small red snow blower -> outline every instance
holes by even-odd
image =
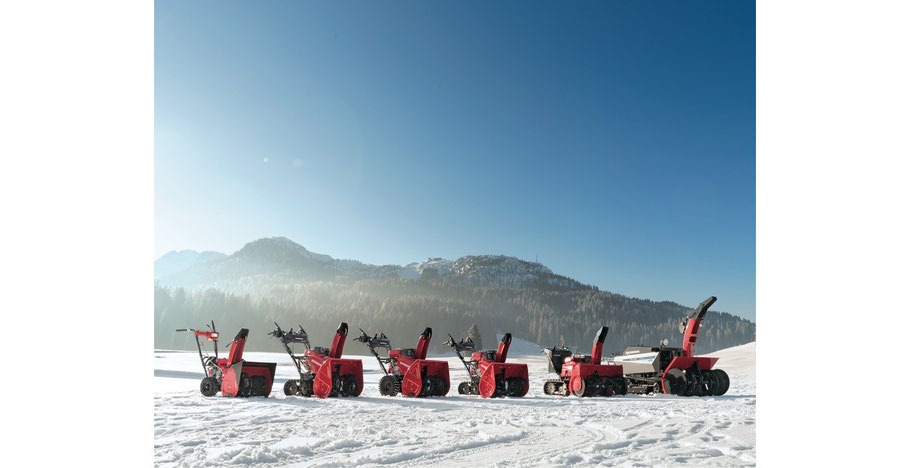
[[[713,368],[719,358],[709,357],[696,357],[694,351],[700,325],[709,308],[717,299],[713,296],[704,301],[688,315],[687,322],[680,323],[680,330],[684,335],[682,348],[665,347],[670,342],[665,338],[660,347],[630,346],[620,355],[613,358],[614,364],[621,364],[629,385],[629,391],[635,393],[661,393],[685,396],[711,396],[724,395],[729,388],[730,382],[728,375],[722,370]]]
[[[363,388],[363,380],[362,361],[358,359],[345,359],[341,358],[345,340],[348,332],[348,325],[342,322],[337,329],[330,350],[323,347],[310,347],[307,333],[301,327],[296,331],[284,331],[276,324],[276,330],[269,334],[279,339],[296,366],[300,379],[288,380],[283,387],[285,395],[317,396],[318,398],[359,396]],[[292,343],[302,343],[306,349],[303,355],[296,355],[291,347]]]
[[[391,349],[390,341],[381,331],[372,337],[361,329],[362,334],[356,340],[366,344],[379,363],[386,375],[380,379],[379,388],[381,394],[387,396],[394,396],[400,393],[409,397],[444,396],[450,391],[448,362],[426,359],[429,343],[432,336],[432,330],[429,326],[420,334],[416,348]],[[382,359],[376,348],[384,348],[388,350],[388,357]]]
[[[598,395],[602,396],[623,395],[627,393],[627,385],[623,373],[623,367],[619,365],[601,364],[602,351],[609,327],[601,327],[595,336],[591,355],[585,355],[573,354],[570,349],[564,347],[555,347],[544,350],[548,359],[550,372],[558,373],[560,378],[547,380],[544,385],[544,393],[548,395],[555,395],[568,396],[570,393],[578,397],[585,397]]]
[[[485,398],[510,396],[519,397],[524,396],[529,388],[528,368],[526,364],[510,363],[505,362],[511,340],[511,333],[506,333],[501,340],[498,350],[475,351],[475,345],[470,338],[456,342],[453,337],[449,335],[450,340],[444,343],[452,348],[465,366],[471,379],[460,383],[458,387],[459,394],[465,394],[480,395]],[[461,352],[472,351],[471,360],[466,361]]]
[[[230,347],[228,359],[218,357],[217,341],[220,335],[212,320],[209,331],[190,329],[180,329],[176,331],[192,331],[195,337],[200,358],[206,377],[201,381],[200,388],[201,393],[206,396],[215,396],[220,389],[223,396],[234,397],[266,396],[270,394],[277,364],[245,361],[242,357],[249,330],[243,327],[236,336]],[[200,337],[213,342],[214,356],[208,355],[204,350]]]

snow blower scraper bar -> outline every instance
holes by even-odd
[[[657,347],[631,346],[605,364],[601,360],[608,329],[605,325],[596,331],[590,355],[575,354],[564,345],[545,349],[550,371],[559,376],[544,383],[543,392],[547,395],[586,397],[660,393],[684,396],[716,396],[725,394],[730,386],[729,376],[722,370],[714,368],[719,358],[694,355],[700,325],[717,298],[712,296],[690,312],[680,326],[684,345],[679,348],[667,347],[668,339]],[[330,347],[311,346],[308,335],[303,328],[284,330],[276,323],[276,329],[268,334],[279,340],[297,369],[299,378],[286,381],[283,388],[285,396],[355,397],[360,395],[364,386],[362,360],[342,358],[342,354],[348,333],[348,324],[343,322],[337,328]],[[383,396],[428,397],[447,395],[450,389],[449,367],[447,361],[426,359],[433,330],[427,326],[419,336],[415,348],[392,349],[390,341],[381,330],[371,337],[363,329],[355,340],[365,344],[385,374],[379,381],[379,391]],[[219,393],[228,397],[270,396],[277,364],[246,361],[242,358],[249,330],[242,328],[232,342],[226,359],[218,355],[219,333],[211,321],[206,330],[181,329],[177,332],[193,332],[205,376],[200,383],[200,393],[209,397]],[[528,366],[523,363],[506,362],[512,337],[511,333],[504,333],[496,350],[477,350],[470,337],[457,341],[451,334],[444,344],[452,348],[470,378],[457,386],[460,395],[479,395],[484,398],[525,396],[529,389]],[[296,354],[293,345],[303,345],[303,354]],[[212,342],[213,354],[209,354],[205,347],[206,342]],[[385,358],[379,353],[386,349]]]

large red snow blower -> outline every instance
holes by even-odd
[[[266,396],[270,395],[277,364],[245,361],[242,357],[249,330],[244,328],[239,331],[230,347],[228,359],[218,357],[217,341],[220,335],[212,321],[208,331],[192,329],[180,329],[176,331],[191,331],[194,335],[202,364],[206,377],[202,379],[200,386],[201,393],[206,396],[215,396],[220,389],[223,396],[233,397]],[[208,355],[204,350],[200,337],[213,342],[214,356]]]
[[[496,351],[489,350],[475,351],[475,343],[469,338],[456,342],[453,337],[449,335],[450,340],[444,343],[452,348],[465,366],[471,380],[462,382],[458,386],[458,394],[478,394],[485,398],[510,396],[519,397],[524,396],[529,388],[528,368],[526,364],[510,363],[505,363],[511,340],[511,333],[505,333]],[[462,353],[466,351],[472,351],[471,359],[467,362]]]
[[[709,357],[696,357],[694,351],[700,325],[709,308],[717,299],[713,296],[704,301],[688,315],[687,320],[680,324],[680,330],[684,335],[682,348],[665,347],[670,342],[664,339],[660,347],[630,346],[620,355],[613,358],[614,364],[621,364],[629,384],[629,391],[635,393],[660,393],[687,396],[707,396],[724,395],[729,388],[730,382],[728,375],[722,370],[713,368],[719,358]]]
[[[393,397],[399,393],[409,397],[443,396],[447,394],[450,386],[448,362],[426,359],[429,343],[432,336],[432,329],[428,326],[419,336],[416,348],[392,349],[389,339],[381,332],[371,337],[361,329],[362,334],[356,340],[366,344],[379,363],[386,375],[381,378],[379,384],[380,394]],[[384,358],[379,355],[377,348],[384,348],[388,350],[388,357]]]
[[[550,372],[559,373],[559,379],[551,379],[546,381],[544,385],[544,393],[548,395],[555,395],[568,396],[570,393],[578,397],[623,395],[627,393],[627,385],[623,373],[623,367],[619,365],[601,364],[602,353],[605,339],[608,332],[608,327],[601,327],[595,336],[591,355],[573,354],[570,349],[563,347],[555,347],[544,350],[548,359]]]
[[[310,347],[308,336],[301,326],[297,331],[284,331],[276,324],[276,330],[269,334],[279,339],[296,366],[300,379],[288,380],[284,386],[284,395],[316,396],[320,398],[343,396],[359,396],[363,388],[363,380],[362,361],[358,359],[345,359],[341,358],[345,340],[348,332],[348,325],[342,322],[337,329],[330,350],[323,347]],[[302,343],[306,349],[303,355],[295,354],[291,347],[292,343]]]

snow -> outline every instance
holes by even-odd
[[[426,399],[380,396],[376,385],[382,374],[373,356],[345,356],[364,360],[365,388],[361,397],[329,399],[285,397],[281,389],[284,381],[297,375],[287,354],[246,352],[247,360],[279,363],[272,395],[267,398],[204,398],[197,389],[203,373],[196,352],[155,350],[155,466],[371,466],[520,466],[667,465],[755,466],[755,342],[709,354],[721,358],[717,366],[727,371],[733,384],[723,397],[691,398],[664,395],[600,398],[550,397],[542,394],[543,381],[551,377],[538,345],[515,339],[510,349],[510,361],[528,363],[532,388],[525,398],[491,399],[458,395],[455,386],[468,375],[454,355],[444,357],[449,363],[453,387],[448,396]]]

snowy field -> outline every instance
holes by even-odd
[[[755,343],[744,345],[709,354],[720,358],[717,367],[727,371],[732,381],[728,394],[718,397],[636,396],[601,398],[549,397],[542,393],[543,382],[550,377],[544,357],[536,345],[513,340],[509,361],[528,363],[532,387],[526,397],[490,400],[457,394],[456,385],[468,375],[455,356],[448,357],[452,383],[449,396],[424,399],[380,396],[377,385],[382,373],[373,356],[360,356],[364,362],[365,389],[360,397],[325,399],[283,396],[282,383],[297,374],[287,354],[245,352],[246,360],[280,363],[270,398],[205,398],[198,391],[202,373],[197,353],[155,350],[155,466],[381,466],[579,466],[600,465],[645,466],[703,465],[712,466],[755,466]],[[356,351],[355,343],[347,343],[346,351]]]

